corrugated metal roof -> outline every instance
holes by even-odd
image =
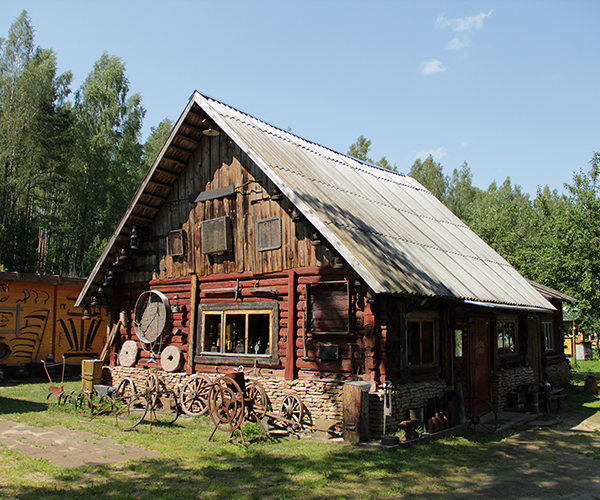
[[[427,190],[414,179],[366,164],[283,131],[217,101],[195,92],[193,99],[256,163],[361,276],[376,293],[394,293],[433,297],[433,296],[546,309],[554,309],[513,267],[482,240]]]
[[[543,296],[548,299],[553,299],[557,300],[571,304],[577,304],[577,299],[563,293],[552,288],[530,280],[528,280],[531,285]]]
[[[196,106],[219,126],[264,172],[375,292],[449,298],[538,309],[555,309],[514,268],[482,240],[416,180],[390,171],[369,165],[274,127],[224,104],[195,92],[132,201],[80,294],[75,306],[80,306],[99,280],[102,269],[110,268],[110,256],[129,240],[130,227],[138,221],[147,222],[155,217],[199,142],[199,128],[208,126]]]

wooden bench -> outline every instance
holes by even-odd
[[[557,409],[562,408],[562,399],[566,398],[566,394],[563,394],[564,389],[553,389],[552,391],[546,392],[540,392],[539,396],[540,398],[540,402],[544,403],[545,407],[546,413],[550,413],[550,405],[551,401],[556,401]]]

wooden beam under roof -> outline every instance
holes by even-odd
[[[154,172],[159,173],[167,176],[175,180],[179,179],[180,175],[167,170],[165,170],[161,168],[156,168]]]
[[[175,145],[172,142],[169,146],[169,149],[173,149],[187,155],[191,155],[192,154],[194,150]],[[192,139],[193,141],[197,143],[198,141],[194,139]]]
[[[141,196],[146,196],[144,197],[152,198],[161,202],[164,202],[167,198],[168,197],[158,195],[156,194],[145,191]],[[172,188],[172,186],[170,185],[165,185],[163,186],[167,186],[170,188]]]
[[[156,212],[160,211],[161,207],[157,207],[155,206],[149,205],[139,202],[136,204],[136,208],[139,207],[143,209],[148,210],[155,212]]]
[[[148,223],[148,224],[153,222],[154,220],[154,218],[143,216],[132,212],[129,217],[129,219],[134,219],[142,221]]]
[[[161,160],[161,166],[165,161],[169,161],[175,163],[175,164],[184,168],[188,165],[184,162],[178,159],[168,156],[164,155],[162,159]]]
[[[168,184],[164,183],[151,179],[148,182],[148,184],[151,184],[156,186],[170,191],[173,187],[171,184]],[[155,194],[151,194],[146,191],[145,191],[141,194],[166,199]]]

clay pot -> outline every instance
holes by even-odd
[[[598,391],[598,387],[596,379],[592,376],[591,375],[586,378],[584,385],[584,391],[586,392],[593,393],[597,393]]]

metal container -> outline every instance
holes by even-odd
[[[531,413],[536,414],[540,413],[539,408],[539,392],[537,391],[531,391],[529,394],[529,404]]]
[[[82,389],[83,391],[87,390],[91,392],[95,386],[101,383],[102,375],[102,367],[103,363],[102,360],[95,359],[93,360],[82,360]]]

